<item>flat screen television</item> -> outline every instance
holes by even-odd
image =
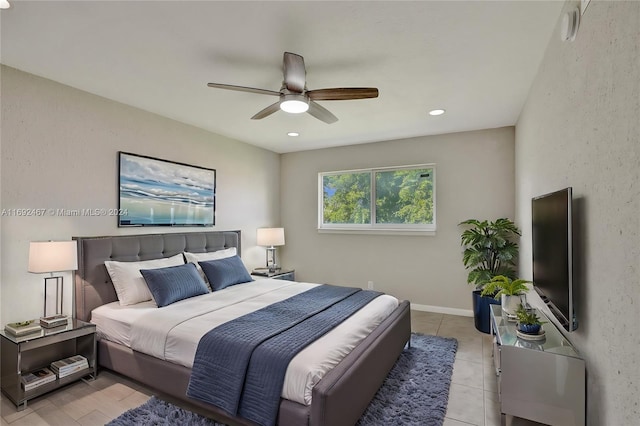
[[[572,208],[572,188],[570,187],[555,192],[532,198],[532,240],[533,262],[533,280],[535,289],[557,319],[567,331],[573,331],[578,327],[574,310],[573,255]]]

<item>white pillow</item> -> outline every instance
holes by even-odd
[[[154,269],[172,266],[176,266],[184,264],[184,260],[182,254],[178,254],[168,258],[156,259],[144,261],[129,262],[113,261],[105,261],[104,263],[110,276],[119,300],[120,305],[131,305],[150,300],[152,300],[152,296],[142,275],[139,269]]]
[[[217,260],[225,258],[234,257],[237,253],[237,247],[232,247],[230,248],[216,251],[212,252],[200,253],[196,253],[184,252],[187,263],[194,263],[198,271],[205,281],[211,291],[211,289],[208,280],[198,262],[202,261]]]

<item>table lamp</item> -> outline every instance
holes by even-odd
[[[276,261],[276,250],[275,246],[280,246],[285,245],[284,228],[259,228],[257,231],[257,245],[263,246],[267,246],[266,259],[266,265],[270,272],[274,272],[280,269]]]
[[[32,273],[50,273],[50,277],[44,277],[44,317],[65,317],[62,315],[63,297],[63,276],[53,276],[54,272],[72,271],[77,269],[77,246],[76,241],[50,241],[46,242],[30,242],[28,271]]]

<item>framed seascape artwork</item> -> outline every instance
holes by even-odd
[[[215,226],[216,170],[123,152],[119,152],[119,210],[118,227],[143,226]]]

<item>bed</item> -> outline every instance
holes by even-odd
[[[293,398],[281,398],[278,412],[278,425],[353,425],[361,415],[380,386],[410,337],[410,314],[408,301],[401,301],[378,325],[312,387],[309,405]],[[168,258],[184,252],[199,253],[214,252],[235,247],[240,255],[240,230],[97,237],[73,237],[78,243],[78,269],[75,274],[75,314],[78,319],[92,321],[92,310],[111,305],[118,300],[114,287],[104,265],[105,261],[135,261]],[[186,397],[191,371],[189,364],[158,358],[134,349],[127,342],[102,338],[98,341],[98,362],[100,366],[117,372],[140,382],[163,393],[196,406],[213,418],[231,425],[249,425],[253,423],[238,417],[231,417],[217,407]],[[297,284],[274,283],[269,284],[284,292]]]

